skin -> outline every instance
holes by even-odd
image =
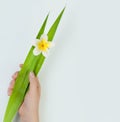
[[[39,105],[40,97],[41,89],[38,78],[35,76],[33,72],[30,72],[29,76],[29,80],[30,84],[29,89],[27,93],[21,106],[20,107],[18,112],[20,117],[21,122],[39,122]],[[15,72],[12,77],[12,79],[9,86],[8,91],[8,92],[9,97],[12,93],[12,91],[14,87],[15,81],[17,77],[19,72]],[[20,67],[22,66],[21,64]]]

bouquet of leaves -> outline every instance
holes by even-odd
[[[56,20],[51,27],[48,33],[45,36],[44,32],[48,18],[49,14],[47,16],[44,21],[42,26],[38,34],[34,43],[29,52],[23,65],[21,70],[20,71],[16,80],[14,88],[12,94],[9,99],[8,103],[4,117],[4,122],[11,122],[13,119],[18,110],[24,99],[26,93],[29,87],[29,79],[28,77],[30,72],[32,71],[37,75],[41,68],[48,53],[50,48],[54,45],[52,41],[54,37],[56,31],[62,16],[64,12],[65,8],[64,8],[59,15]]]

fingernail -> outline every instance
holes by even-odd
[[[32,72],[30,72],[30,77],[34,78],[34,73]]]

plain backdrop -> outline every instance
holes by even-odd
[[[18,65],[23,62],[29,50],[46,15],[50,12],[50,15],[46,30],[46,34],[47,32],[57,16],[64,6],[66,6],[66,9],[55,37],[54,41],[56,45],[45,62],[39,74],[39,77],[42,88],[42,93],[40,105],[40,116],[41,122],[120,122],[120,4],[119,0],[51,0],[22,0],[18,1],[14,0],[0,0],[0,122],[2,122],[4,114],[8,100],[7,91],[11,77],[14,72],[19,69]],[[15,121],[17,122],[17,118]]]

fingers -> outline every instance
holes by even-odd
[[[32,89],[34,87],[39,88],[40,86],[38,78],[37,78],[33,72],[30,72],[29,76],[30,86]]]
[[[12,79],[16,79],[18,75],[19,72],[17,71],[12,75]]]
[[[15,81],[15,79],[13,79],[10,83],[8,89],[7,94],[8,92],[8,96],[10,96],[12,93],[14,87]]]
[[[12,89],[8,89],[7,94],[9,95],[7,96],[11,96],[13,90]]]
[[[19,64],[19,67],[22,68],[23,64]]]
[[[10,83],[7,93],[8,93],[8,95],[9,97],[12,93],[14,87],[15,81],[16,80],[12,80]]]
[[[35,91],[36,93],[36,89],[39,94],[40,92],[40,84],[38,79],[33,72],[30,72],[29,77],[30,85],[29,90],[30,88],[29,92],[31,92],[31,93]],[[12,93],[14,87],[15,81],[18,76],[19,71],[18,71],[16,72],[12,75],[12,82],[11,80],[10,84],[8,88],[8,93],[7,91],[9,97]],[[24,65],[22,64],[18,65],[20,66],[20,68]]]
[[[14,87],[15,81],[18,76],[19,71],[15,72],[12,76],[12,79],[9,85],[7,93],[9,97],[11,95]],[[23,64],[20,64],[19,67],[22,68]]]
[[[29,87],[31,92],[38,90],[39,93],[40,91],[40,84],[38,79],[34,74],[33,72],[30,72],[29,76],[30,86],[31,87]]]
[[[12,76],[12,79],[16,79],[18,75],[19,71],[15,72]],[[23,64],[20,64],[19,67],[22,68]]]
[[[19,72],[18,71],[16,72],[12,75],[12,79],[9,85],[7,93],[9,97],[11,95],[14,87],[15,81],[17,77]]]

